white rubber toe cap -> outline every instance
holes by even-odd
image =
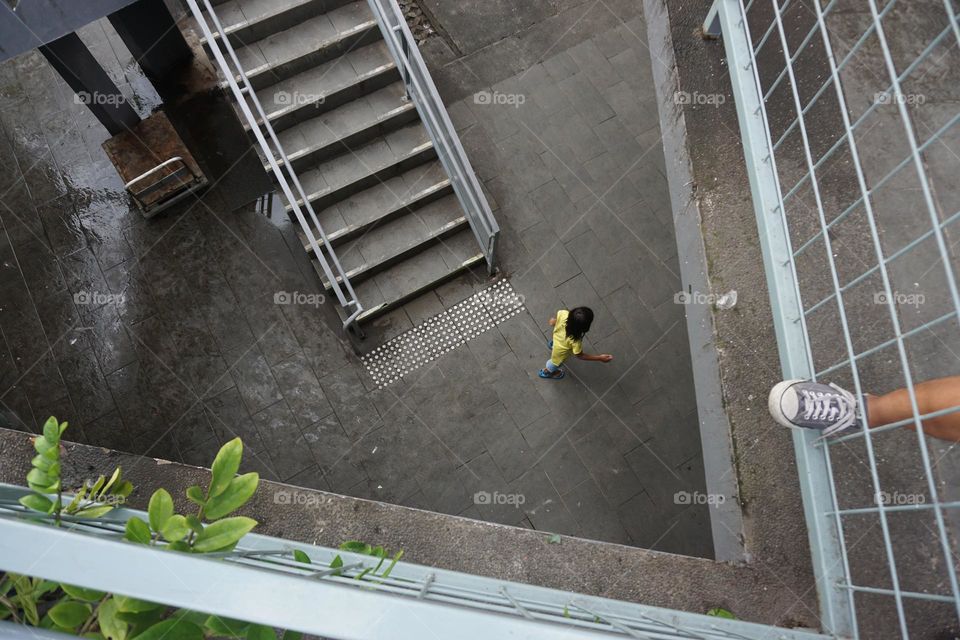
[[[792,389],[793,385],[805,381],[801,379],[794,379],[781,381],[771,389],[768,399],[768,408],[771,415],[776,422],[783,426],[794,428],[798,428],[791,420],[797,413],[799,406],[799,399],[796,393]]]

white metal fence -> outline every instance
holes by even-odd
[[[906,389],[913,415],[898,422],[820,442],[813,434],[795,433],[794,438],[824,629],[836,635],[869,638],[954,638],[960,631],[958,576],[960,445],[924,436],[923,420],[960,410],[957,406],[921,416],[915,384],[960,373],[960,313],[955,246],[960,225],[960,129],[960,28],[955,0],[715,0],[703,28],[707,34],[723,37],[760,237],[784,377],[812,378],[845,386],[858,396]]]

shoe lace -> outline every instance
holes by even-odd
[[[856,404],[853,394],[830,382],[830,386],[835,392],[802,389],[801,394],[805,400],[804,407],[804,418],[832,423],[830,427],[823,431],[824,436],[835,434],[855,424],[857,419],[856,410]]]

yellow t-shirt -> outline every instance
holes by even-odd
[[[553,330],[553,346],[551,356],[552,363],[557,366],[561,365],[571,352],[575,355],[582,353],[582,341],[567,336],[566,329],[566,322],[569,314],[569,310],[559,310],[556,315],[556,323]]]

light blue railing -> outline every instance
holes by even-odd
[[[499,228],[457,134],[396,0],[368,0],[388,47],[396,62],[406,88],[407,95],[414,103],[442,164],[451,179],[452,186],[473,232],[483,252],[490,272],[495,269],[495,254]]]
[[[124,523],[134,514],[146,519],[144,512],[117,508],[102,520],[68,519],[58,528],[48,518],[26,510],[16,500],[30,491],[20,487],[0,484],[0,569],[224,617],[336,639],[511,638],[584,640],[623,637],[650,640],[814,640],[826,638],[818,634],[629,603],[399,562],[387,579],[364,571],[377,563],[372,557],[249,533],[232,552],[200,555],[172,552],[123,540]],[[293,559],[293,550],[305,552],[311,561],[308,565]],[[330,565],[339,554],[344,565],[336,570]],[[0,627],[0,635],[10,636],[9,629]]]

